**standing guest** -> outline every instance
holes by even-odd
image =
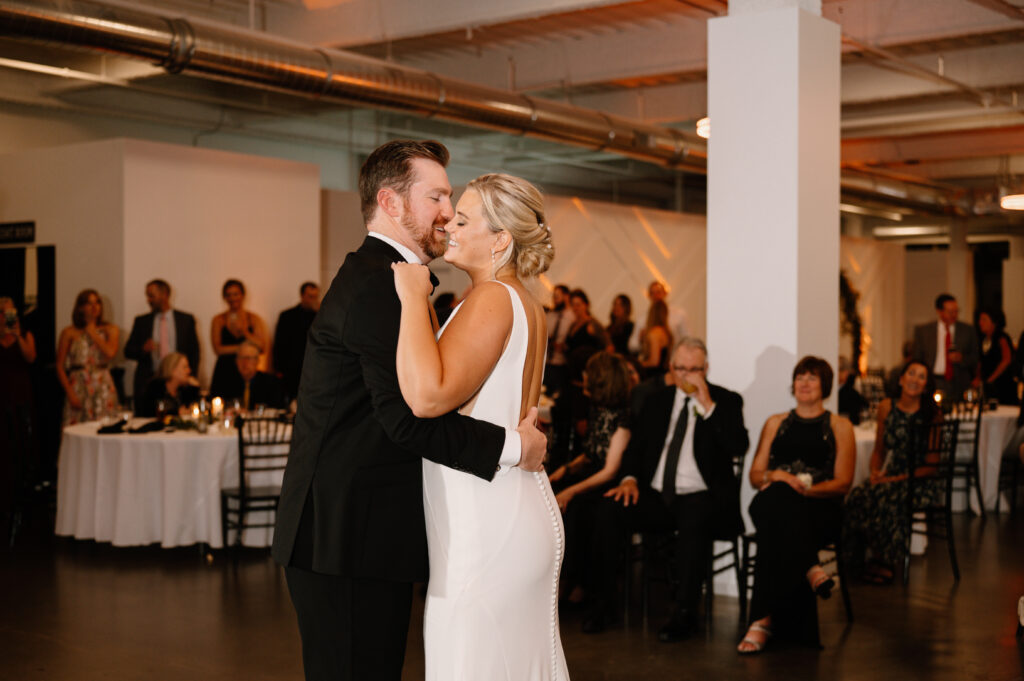
[[[562,390],[567,379],[567,340],[570,329],[575,322],[575,316],[569,305],[570,288],[564,284],[557,284],[552,291],[552,307],[547,312],[548,346],[544,382],[549,394],[554,395]]]
[[[280,313],[275,330],[273,348],[273,368],[281,380],[288,399],[294,399],[298,392],[298,387],[309,329],[320,307],[320,289],[314,282],[304,282],[300,288],[300,303]]]
[[[139,416],[158,416],[164,413],[178,414],[181,408],[189,405],[199,400],[199,382],[192,374],[188,358],[181,352],[172,352],[162,359],[157,374],[151,379],[137,401],[135,413]],[[162,409],[157,408],[160,402],[164,403]]]
[[[276,376],[258,370],[261,352],[259,346],[247,339],[239,344],[235,358],[237,371],[235,376],[230,376],[224,380],[221,391],[215,392],[211,390],[211,394],[221,397],[226,402],[237,399],[242,409],[250,410],[259,405],[275,408],[284,408],[287,403],[281,382]]]
[[[916,326],[914,333],[914,359],[921,361],[932,371],[936,388],[944,392],[949,403],[959,401],[975,377],[979,359],[977,339],[973,327],[957,320],[959,311],[956,299],[951,294],[943,293],[936,297],[935,304],[937,322]]]
[[[904,367],[899,379],[901,393],[899,399],[885,399],[878,406],[876,439],[870,462],[870,478],[852,490],[845,501],[843,550],[849,574],[862,572],[866,581],[877,584],[892,583],[895,567],[903,559],[906,548],[907,481],[911,451],[920,445],[920,432],[939,415],[929,392],[930,375],[926,366],[920,362],[912,361]],[[942,492],[941,480],[915,486],[915,506],[937,502]],[[871,561],[865,563],[865,549],[871,550]],[[927,466],[918,469],[917,475],[929,474]]]
[[[906,366],[914,357],[914,345],[913,341],[905,341],[901,347],[901,362],[890,370],[886,379],[885,392],[886,396],[892,398],[899,398],[902,391],[899,381]]]
[[[688,316],[684,308],[677,305],[671,305],[668,300],[668,290],[663,282],[655,280],[648,286],[648,297],[651,305],[658,301],[664,302],[668,309],[668,316],[667,327],[674,338],[681,338],[687,336],[689,332]]]
[[[145,297],[152,312],[135,317],[130,334],[124,349],[124,356],[137,362],[133,384],[133,396],[137,399],[141,397],[160,362],[171,353],[178,352],[184,354],[192,368],[198,368],[200,349],[195,319],[191,314],[173,309],[170,304],[171,286],[163,279],[154,279],[145,286]]]
[[[12,512],[17,508],[16,501],[19,490],[29,479],[35,451],[33,420],[33,399],[30,367],[36,358],[35,340],[31,332],[23,329],[17,311],[11,298],[3,296],[0,300],[0,529],[7,530],[13,520]],[[7,531],[1,536],[5,541],[8,536]]]
[[[570,355],[581,347],[591,348],[594,352],[610,348],[611,344],[607,334],[602,325],[591,315],[589,298],[582,289],[574,289],[569,296],[569,303],[575,319],[569,329],[566,341],[566,346]],[[582,369],[581,364],[579,373],[581,377]]]
[[[56,361],[57,376],[66,396],[63,415],[63,426],[97,420],[116,414],[118,407],[116,390],[109,368],[109,362],[116,355],[118,347],[119,329],[103,319],[103,306],[99,295],[94,289],[85,289],[76,298],[72,316],[72,325],[64,328],[60,333]]]
[[[828,413],[823,403],[832,390],[833,371],[824,359],[806,355],[793,369],[792,390],[798,406],[789,412],[771,416],[765,424],[749,474],[750,483],[758,490],[748,510],[757,530],[757,556],[751,612],[752,624],[737,649],[742,655],[761,652],[773,632],[810,645],[819,646],[815,594],[827,599],[835,583],[819,565],[818,550],[841,533],[842,501],[852,482],[855,462],[855,442],[852,424],[845,418]]]
[[[256,314],[244,309],[245,287],[241,281],[229,278],[222,287],[222,295],[228,306],[228,310],[215,316],[211,325],[211,342],[217,358],[211,382],[210,392],[215,395],[222,394],[228,385],[238,385],[238,370],[234,359],[241,343],[246,340],[251,341],[261,354],[267,347],[267,333],[264,321]]]
[[[584,633],[601,632],[611,617],[620,549],[627,529],[666,532],[672,537],[674,558],[670,563],[674,592],[671,618],[659,632],[659,641],[668,642],[680,641],[695,632],[698,622],[697,611],[713,539],[733,539],[744,530],[739,504],[739,485],[733,469],[733,461],[746,453],[749,441],[743,418],[743,403],[741,395],[706,381],[709,366],[706,347],[700,339],[685,336],[678,344],[670,361],[673,385],[661,387],[644,401],[641,411],[632,417],[631,438],[623,460],[621,484],[605,493],[606,500],[597,509],[595,540],[590,561],[599,573],[593,588],[590,611],[584,623]]]
[[[668,371],[669,355],[672,347],[673,337],[669,327],[668,307],[664,301],[658,300],[652,303],[649,309],[645,326],[642,332],[642,348],[640,360],[640,364],[644,372],[644,379],[657,375],[662,375]]]
[[[632,310],[631,298],[624,294],[619,294],[613,300],[610,317],[610,322],[607,329],[614,351],[625,357],[629,357],[629,342],[634,330],[634,323],[631,318]]]
[[[556,404],[556,410],[567,415],[568,422],[574,430],[573,436],[579,439],[584,438],[586,433],[588,402],[583,392],[582,376],[585,365],[593,355],[602,350],[611,350],[611,343],[603,326],[591,315],[589,298],[582,289],[574,289],[569,295],[569,303],[575,319],[566,339],[568,370],[566,386]]]
[[[978,314],[977,328],[981,339],[980,346],[981,351],[979,375],[985,399],[997,399],[1000,404],[1014,405],[1018,403],[1016,385],[1012,371],[1014,352],[1012,341],[1005,331],[1005,316],[1001,310],[983,310]]]

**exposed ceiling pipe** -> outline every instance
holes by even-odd
[[[436,74],[338,50],[312,48],[262,34],[191,19],[163,16],[127,6],[84,0],[6,0],[0,4],[0,37],[89,49],[149,61],[173,73],[182,72],[325,101],[397,110],[614,153],[690,172],[706,172],[707,151],[701,140],[693,140],[679,131],[595,111],[443,77]],[[842,189],[888,203],[909,205],[928,212],[961,212],[957,199],[941,189],[843,172]]]
[[[0,3],[0,36],[93,49],[151,61],[174,73],[184,72],[343,103],[388,108],[458,121],[510,133],[521,134],[612,152],[673,167],[703,170],[707,154],[701,143],[688,140],[681,131],[461,81],[338,50],[310,48],[259,34],[87,0],[23,0]]]

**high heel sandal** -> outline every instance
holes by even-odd
[[[830,576],[819,566],[814,566],[807,572],[807,578],[811,588],[816,594],[824,600],[829,599],[832,594],[832,590],[835,586],[835,580]]]
[[[761,653],[772,636],[772,632],[769,626],[763,625],[758,622],[755,622],[750,625],[746,634],[737,647],[737,652],[742,655],[752,655]],[[751,637],[752,633],[758,633],[762,635],[761,641]],[[742,646],[747,643],[751,648],[745,650]]]

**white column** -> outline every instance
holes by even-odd
[[[748,468],[762,427],[769,414],[787,410],[794,404],[789,391],[791,371],[797,360],[808,353],[826,358],[835,369],[839,339],[839,193],[840,27],[820,17],[820,0],[735,0],[730,3],[730,16],[709,20],[709,113],[712,131],[709,148],[707,268],[707,329],[712,381],[744,394],[745,417],[751,440]],[[744,512],[752,494],[744,481]]]

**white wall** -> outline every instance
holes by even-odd
[[[125,316],[125,299],[123,294],[124,252],[122,229],[124,208],[123,193],[123,141],[103,141],[27,151],[0,156],[0,221],[34,221],[36,225],[36,245],[52,245],[56,247],[56,323],[58,331],[71,323],[72,308],[76,294],[84,288],[97,288],[104,300],[106,317],[122,327]]]
[[[247,290],[246,307],[262,316],[271,335],[280,310],[297,304],[301,282],[320,279],[320,200],[319,169],[313,165],[240,154],[125,139],[124,144],[124,298],[127,308],[123,327],[129,329],[132,316],[148,312],[143,293],[146,282],[155,277],[165,278],[173,287],[173,305],[196,315],[202,349],[200,374],[207,382],[215,360],[210,344],[211,317],[226,308],[220,296],[222,283],[229,278],[241,279]]]
[[[248,287],[248,306],[266,319],[271,334],[279,311],[296,303],[301,282],[320,279],[319,169],[314,165],[134,140],[117,139],[19,152],[0,157],[0,221],[34,220],[38,229],[36,244],[56,246],[56,312],[58,329],[69,324],[74,297],[83,288],[97,288],[105,300],[107,318],[120,327],[124,344],[134,316],[148,311],[144,296],[145,283],[156,276],[168,280],[174,289],[173,304],[197,316],[202,347],[202,375],[207,381],[213,364],[208,335],[212,316],[225,308],[219,294],[225,278],[241,278]]]

